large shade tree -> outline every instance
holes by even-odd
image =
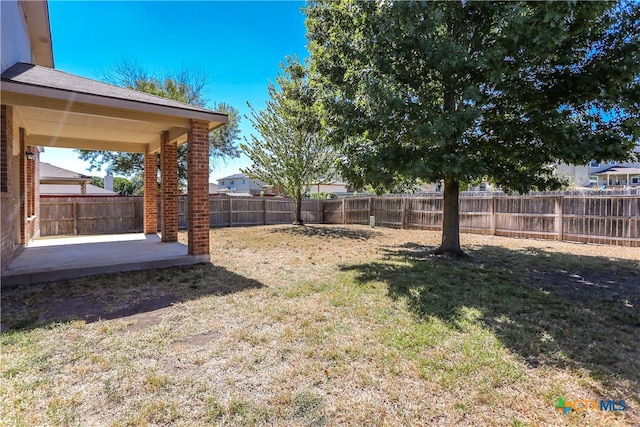
[[[522,192],[558,188],[562,182],[554,173],[554,163],[584,164],[590,160],[622,160],[628,157],[638,138],[640,47],[639,3],[628,2],[477,2],[467,1],[433,2],[388,1],[370,2],[315,0],[306,8],[313,77],[323,94],[321,99],[330,140],[342,150],[343,175],[354,183],[368,182],[391,187],[396,182],[415,177],[430,182],[444,181],[443,234],[438,253],[460,256],[458,198],[460,185],[486,176],[505,190]]]
[[[184,67],[178,72],[170,72],[160,75],[154,75],[135,61],[123,60],[102,71],[102,80],[111,84],[148,93],[199,107],[206,107],[207,101],[204,94],[208,81],[206,74],[199,70]],[[209,132],[210,160],[210,169],[215,168],[219,162],[229,158],[239,157],[240,151],[238,145],[240,131],[239,126],[240,115],[236,108],[223,102],[213,103],[212,110],[228,114],[228,124]],[[110,172],[130,177],[134,177],[143,171],[144,155],[139,153],[119,152],[88,150],[77,150],[81,159],[89,162],[91,171],[104,167]],[[187,174],[187,151],[189,147],[185,144],[178,147],[178,178],[182,185],[186,184]]]
[[[268,87],[269,98],[263,110],[257,111],[250,106],[252,114],[251,122],[259,135],[251,134],[251,143],[241,144],[241,148],[252,161],[252,165],[242,171],[252,177],[272,185],[280,190],[295,201],[295,224],[302,225],[302,199],[312,185],[317,184],[326,178],[333,164],[333,151],[327,144],[322,131],[321,122],[315,106],[317,97],[315,91],[309,84],[309,70],[296,58],[287,58],[286,64],[282,65],[283,73],[276,78],[278,88],[272,82]]]

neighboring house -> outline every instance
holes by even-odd
[[[250,178],[247,174],[240,173],[218,179],[218,192],[228,192],[235,193],[256,195],[262,192],[269,195],[280,194],[279,190],[261,181]],[[338,193],[342,194],[348,192],[349,188],[349,184],[338,180],[328,180],[328,181],[312,185],[308,193]]]
[[[219,192],[218,185],[213,183],[208,183],[209,189],[209,194],[216,194]],[[184,191],[180,194],[185,195],[188,193],[185,191]]]
[[[592,161],[586,165],[575,165],[559,164],[556,168],[556,173],[560,176],[566,178],[571,186],[582,188],[604,185],[639,185],[633,182],[632,172],[627,181],[626,173],[620,174],[617,184],[612,184],[605,182],[602,173],[606,172],[614,168],[640,168],[640,161],[619,163],[617,162],[602,162]],[[640,148],[636,148],[635,152],[640,154]],[[616,182],[615,179],[611,182]]]
[[[89,176],[81,174],[58,167],[44,162],[40,162],[39,173],[39,178],[40,196],[47,196],[53,195],[58,196],[117,196],[118,194],[114,192],[91,184],[93,178]]]
[[[0,62],[1,66],[0,107],[0,194],[1,224],[0,269],[4,270],[22,247],[27,245],[40,231],[40,168],[39,155],[42,147],[54,147],[139,153],[144,155],[144,181],[153,185],[144,185],[144,233],[158,232],[158,195],[157,176],[158,154],[161,162],[163,190],[161,196],[162,242],[176,242],[178,234],[178,214],[177,145],[189,143],[187,217],[193,218],[188,239],[188,254],[209,261],[209,220],[198,212],[208,210],[209,132],[227,123],[228,115],[129,89],[118,87],[54,69],[54,61],[47,1],[1,0],[0,5]]]
[[[597,187],[618,186],[626,186],[635,187],[640,186],[640,167],[618,166],[613,166],[596,173],[592,174],[590,179]],[[595,177],[595,183],[593,180]]]
[[[248,194],[253,194],[251,195],[259,194],[264,190],[267,184],[261,181],[252,179],[246,174],[240,173],[224,177],[217,180],[218,184],[218,192],[226,192]]]
[[[312,185],[308,193],[308,194],[321,193],[330,193],[341,194],[349,192],[349,184],[338,180],[333,181],[329,181],[317,184]]]

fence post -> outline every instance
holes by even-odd
[[[496,227],[495,204],[496,201],[495,196],[491,195],[490,206],[490,227],[491,235],[495,237]]]
[[[263,225],[266,225],[267,223],[266,203],[266,199],[263,195],[262,197],[263,217]]]
[[[368,200],[368,215],[370,219],[372,215],[373,216],[374,216],[374,212],[373,207],[372,197],[369,197]]]
[[[406,218],[405,220],[406,214],[406,197],[402,196],[401,211],[401,229],[404,229],[406,224]]]
[[[563,196],[559,196],[555,198],[555,211],[556,219],[555,218],[556,225],[556,230],[558,234],[558,240],[561,241],[563,240]]]
[[[346,224],[346,218],[345,203],[345,199],[343,196],[342,201],[342,219],[343,219],[342,223],[345,224]]]
[[[228,196],[229,200],[229,225],[230,227],[233,225],[232,218],[233,211],[232,204],[233,198],[232,196]]]
[[[73,229],[74,235],[78,235],[77,224],[77,215],[78,217],[77,203],[78,202],[74,201],[72,203],[72,211],[73,225]]]

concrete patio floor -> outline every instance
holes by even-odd
[[[210,262],[209,255],[195,256],[188,255],[186,245],[178,242],[162,243],[159,234],[118,234],[116,235],[86,236],[63,238],[48,238],[34,240],[15,258],[10,263],[8,267],[2,274],[2,286],[13,286],[63,280],[100,274],[152,269],[197,264]]]

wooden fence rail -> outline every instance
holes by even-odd
[[[460,226],[462,232],[513,237],[537,238],[640,247],[640,194],[601,194],[559,193],[510,196],[485,194],[479,195],[461,195],[460,200]],[[443,203],[441,193],[423,197],[408,196],[388,197],[357,197],[323,200],[304,200],[303,205],[303,220],[307,223],[348,224],[368,224],[374,216],[376,225],[386,227],[433,230],[441,230]],[[141,197],[72,197],[64,198],[43,196],[41,200],[41,235],[103,234],[142,231],[143,206]],[[256,197],[210,196],[210,227],[219,227],[293,223],[294,218],[294,203],[288,199]],[[179,202],[179,228],[186,228],[186,197],[181,196]]]

